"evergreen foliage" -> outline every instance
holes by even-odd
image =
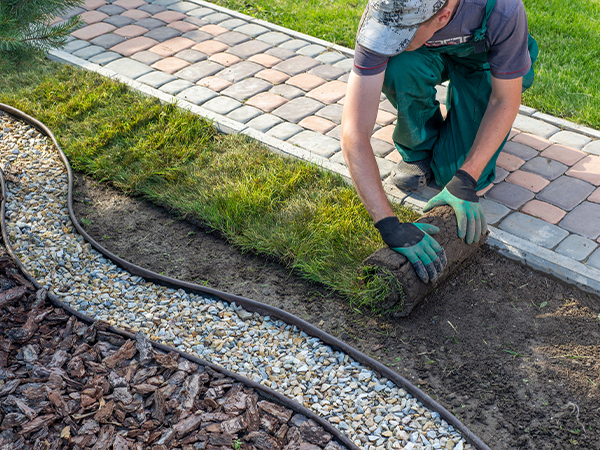
[[[45,52],[52,48],[58,48],[63,47],[69,34],[82,23],[78,15],[56,25],[51,25],[56,16],[62,14],[83,3],[83,0],[0,0],[0,57],[13,56],[22,56],[34,52]]]

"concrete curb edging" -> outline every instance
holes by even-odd
[[[71,64],[119,81],[138,91],[167,103],[173,103],[213,122],[220,133],[227,134],[243,134],[265,145],[277,153],[319,165],[326,170],[341,175],[347,182],[351,183],[350,175],[347,167],[329,160],[306,150],[263,133],[208,110],[151,87],[60,50],[51,50],[48,57],[54,61]],[[600,271],[510,234],[490,225],[489,245],[503,255],[566,282],[576,285],[585,291],[600,294]],[[410,205],[421,211],[425,204],[421,199],[395,192],[388,187],[387,192],[389,198],[393,201]],[[200,0],[192,0],[194,3],[212,5]]]

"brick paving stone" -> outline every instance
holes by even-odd
[[[248,23],[247,21],[235,18],[234,18],[227,20],[219,24],[220,26],[229,29],[227,30],[232,30],[240,26],[244,25]]]
[[[131,58],[150,66],[158,61],[159,61],[163,58],[161,56],[149,51],[142,51],[132,55]]]
[[[225,115],[242,106],[242,104],[236,100],[232,99],[233,98],[219,96],[219,97],[214,98],[203,104],[203,107],[212,111],[218,114]]]
[[[315,153],[326,158],[330,157],[334,154],[340,151],[340,143],[336,139],[311,131],[303,131],[293,136],[287,141],[300,147]]]
[[[286,73],[291,76],[294,76],[307,71],[321,64],[321,63],[311,58],[305,56],[296,56],[286,60],[279,64],[273,67],[276,69]]]
[[[520,131],[514,128],[511,128],[508,139],[509,141],[513,139],[514,137],[520,133]]]
[[[251,40],[235,46],[226,51],[243,59],[247,59],[252,56],[266,51],[272,47],[268,44],[260,41],[255,40]]]
[[[402,159],[400,153],[396,151],[391,151],[386,157],[386,159],[397,163]]]
[[[349,79],[349,73],[344,74],[346,75],[342,75],[342,76],[338,78],[338,81],[346,82],[347,83]]]
[[[295,86],[305,91],[310,91],[326,83],[324,79],[315,75],[310,74],[306,73],[303,73],[298,75],[294,76],[287,80],[286,84],[290,85]]]
[[[328,64],[323,64],[310,70],[308,73],[322,78],[328,81],[331,81],[337,79],[345,73],[343,70],[332,66]]]
[[[173,74],[178,71],[190,65],[190,63],[186,61],[176,57],[169,57],[161,60],[151,65],[152,68],[159,70],[168,74]]]
[[[145,75],[144,75],[136,80],[140,82],[150,86],[157,89],[163,85],[172,81],[178,79],[172,75],[158,71],[154,71]]]
[[[583,148],[583,151],[589,154],[600,156],[600,140],[596,141],[594,141],[587,145]]]
[[[266,80],[275,85],[280,84],[284,82],[290,78],[288,75],[276,70],[270,69],[266,69],[261,71],[254,75],[257,78]]]
[[[275,126],[281,123],[283,121],[278,117],[274,116],[270,114],[263,114],[247,122],[247,125],[252,128],[264,133]]]
[[[229,33],[229,29],[228,31],[227,29],[213,24],[209,24],[200,28],[200,30],[210,34],[214,36],[218,36],[225,33]]]
[[[503,181],[507,178],[510,173],[510,172],[507,171],[500,167],[496,166],[495,169],[495,178],[493,182],[495,184],[499,183]]]
[[[190,49],[187,49],[182,51],[175,54],[175,57],[182,59],[192,64],[202,61],[207,59],[207,55],[201,52]]]
[[[138,61],[128,58],[121,58],[110,63],[106,65],[106,68],[114,71],[129,78],[134,79],[153,71],[150,67]]]
[[[183,1],[179,1],[181,2],[174,2],[168,5],[162,5],[167,7],[168,9],[183,13],[185,14],[198,8],[198,5],[194,3]]]
[[[284,122],[274,127],[267,132],[268,135],[284,141],[305,130],[301,126],[287,122]]]
[[[118,6],[116,5],[108,4],[98,8],[96,9],[98,10],[105,13],[110,16],[122,14],[127,9]]]
[[[211,61],[201,61],[201,62],[194,64],[183,69],[174,75],[178,77],[188,81],[194,83],[201,79],[215,74],[219,72],[223,69],[223,66]]]
[[[186,13],[188,16],[197,18],[201,18],[205,17],[214,13],[214,10],[209,8],[198,8],[191,10]]]
[[[600,188],[598,188],[589,196],[587,200],[591,202],[598,203],[600,203]]]
[[[90,43],[86,41],[82,40],[73,40],[65,45],[62,50],[68,53],[73,53],[86,47],[90,46]]]
[[[163,11],[166,11],[166,8],[162,6],[154,4],[146,4],[134,10],[128,10],[131,11],[141,11],[149,14],[148,15],[148,16],[157,14]],[[122,14],[126,14],[128,12],[126,12]]]
[[[389,143],[375,138],[371,138],[370,143],[374,154],[379,157],[384,157],[394,150],[395,150],[395,146]]]
[[[202,43],[206,41],[212,42],[213,37],[214,36],[210,34],[201,30],[193,30],[183,34],[182,37],[189,39],[197,43]],[[215,44],[219,44],[216,41]],[[225,44],[221,44],[221,47]]]
[[[541,219],[547,222],[552,224],[556,224],[562,220],[567,213],[563,210],[551,204],[534,199],[527,203],[521,208],[521,212],[528,214]]]
[[[334,163],[342,165],[346,167],[347,167],[347,164],[345,160],[341,151],[336,153],[328,159],[331,163]]]
[[[124,17],[137,21],[147,18],[148,18],[153,14],[144,10],[136,9],[134,10],[129,10],[124,12],[119,16]],[[148,7],[154,5],[147,5]],[[112,16],[115,17],[117,16]]]
[[[67,10],[63,13],[59,14],[59,18],[60,17],[64,19],[68,19],[86,12],[86,9],[78,7],[72,7]]]
[[[289,85],[283,84],[274,87],[269,91],[274,94],[279,95],[289,100],[304,96],[305,92],[300,89]]]
[[[233,98],[241,102],[243,102],[252,97],[268,90],[273,86],[270,82],[252,77],[245,79],[229,87],[221,92],[222,94]]]
[[[207,59],[216,62],[226,67],[236,64],[242,61],[239,57],[228,53],[222,52],[223,53],[218,53],[211,56]]]
[[[300,122],[304,118],[314,114],[325,106],[316,100],[304,97],[299,97],[287,103],[273,111],[273,114],[278,116],[289,122],[296,123]]]
[[[153,47],[159,43],[152,39],[147,37],[141,36],[123,42],[112,47],[111,46],[111,50],[120,53],[124,56],[130,56],[135,53],[143,51]]]
[[[98,8],[107,4],[108,3],[104,0],[86,0],[84,4],[82,5],[84,9],[89,10],[93,10]]]
[[[112,5],[115,5],[123,8],[127,10],[134,9],[143,6],[147,4],[147,2],[143,0],[117,0],[113,2],[112,1]]]
[[[134,23],[136,25],[141,26],[148,29],[148,30],[152,30],[156,28],[163,27],[166,25],[165,22],[150,17],[148,18],[142,19]]]
[[[594,241],[577,235],[570,235],[559,244],[555,251],[560,254],[567,256],[577,261],[581,261],[588,257],[598,246]]]
[[[214,38],[217,41],[222,42],[226,44],[231,47],[236,46],[245,42],[249,42],[252,40],[248,36],[234,31],[230,31],[219,35]]]
[[[600,249],[596,251],[588,258],[589,259],[586,261],[586,265],[600,270]]]
[[[344,55],[338,52],[334,51],[328,51],[317,56],[315,59],[325,64],[331,65],[336,63],[346,58]]]
[[[497,223],[509,214],[511,210],[503,205],[497,202],[483,198],[480,199],[480,204],[483,210],[486,221],[489,225],[493,225]]]
[[[104,22],[112,25],[118,28],[121,28],[132,24],[137,21],[136,20],[125,16],[122,13],[121,15],[111,16],[105,19]]]
[[[89,58],[90,62],[103,66],[113,61],[122,57],[123,56],[115,52],[104,52]]]
[[[378,110],[377,116],[376,119],[376,123],[382,126],[390,125],[390,124],[396,120],[397,116],[394,114],[382,110]]]
[[[108,15],[99,11],[98,11],[92,10],[94,11],[88,11],[80,15],[80,17],[87,25],[95,23],[100,22],[109,17]]]
[[[195,45],[195,42],[189,39],[182,37],[176,37],[165,41],[150,48],[149,50],[162,56],[165,57],[171,56],[183,50],[191,47]]]
[[[165,26],[163,27],[156,28],[146,33],[145,36],[154,39],[159,42],[165,42],[169,40],[173,39],[182,35],[182,32],[170,27]],[[196,44],[192,40],[190,46]]]
[[[160,20],[168,24],[176,21],[180,21],[186,18],[187,16],[186,15],[179,12],[166,10],[161,12],[160,12],[152,16],[155,20],[156,19]]]
[[[287,103],[287,99],[278,95],[268,92],[264,92],[256,95],[247,101],[246,104],[260,109],[261,110],[266,112],[270,112],[278,108]]]
[[[197,105],[201,105],[211,99],[218,95],[213,91],[207,88],[199,86],[193,86],[189,88],[184,90],[177,94],[177,98],[184,100]]]
[[[263,70],[263,67],[255,63],[244,61],[227,68],[216,75],[230,82],[235,83],[247,78],[251,77],[262,70]]]
[[[537,193],[543,189],[551,183],[544,178],[538,175],[528,172],[519,170],[509,174],[505,181],[521,186],[535,193]]]
[[[586,181],[596,186],[600,186],[600,156],[587,156],[568,170],[566,174]]]
[[[339,81],[330,81],[323,85],[312,90],[306,94],[308,98],[313,98],[322,102],[326,104],[331,104],[336,102],[345,96],[347,88],[347,84]]]
[[[389,112],[393,114],[397,114],[397,111],[389,101],[389,100],[386,99],[381,102],[380,101],[379,109]]]
[[[209,23],[207,22],[195,17],[192,17],[188,16],[184,21],[192,24],[197,26],[198,27],[202,27],[207,25]]]
[[[240,123],[246,124],[247,122],[260,115],[264,113],[257,108],[251,107],[253,106],[244,105],[237,109],[226,115],[231,119]]]
[[[337,104],[332,105],[327,105],[322,109],[318,111],[316,115],[323,118],[327,119],[336,124],[341,124],[341,122],[343,107]]]
[[[282,60],[273,56],[263,53],[259,53],[248,58],[249,61],[254,62],[260,64],[265,67],[271,68],[281,62]]]
[[[595,203],[584,202],[566,215],[566,216],[559,224],[559,226],[567,230],[587,237],[594,240],[600,236],[600,205]]]
[[[283,49],[280,47],[274,47],[265,52],[265,54],[269,55],[274,56],[284,61],[293,57],[297,55],[294,52],[289,50]]]
[[[99,46],[90,45],[77,51],[72,53],[75,56],[86,60],[103,52],[104,52],[105,49]]]
[[[327,133],[325,134],[328,136],[338,140],[341,140],[341,126],[339,125],[334,128],[334,129]]]
[[[554,144],[549,147],[541,153],[541,156],[555,160],[560,162],[568,166],[572,166],[577,162],[587,156],[586,153],[572,148],[561,145]]]
[[[214,13],[203,17],[203,20],[205,20],[211,23],[215,24],[219,24],[232,18],[230,15],[224,13],[218,12]]]
[[[584,146],[592,141],[592,139],[588,137],[581,134],[568,131],[560,131],[552,136],[549,141],[560,144],[577,149],[583,148]]]
[[[559,162],[542,157],[536,157],[528,161],[522,166],[522,170],[534,173],[543,177],[549,180],[553,180],[565,173],[568,167]]]
[[[497,166],[498,166],[510,172],[514,171],[520,168],[525,162],[524,160],[513,155],[503,152],[501,152],[498,157],[496,162]]]
[[[594,187],[590,183],[567,176],[562,176],[553,181],[536,196],[537,199],[547,202],[567,211],[571,210],[583,201],[594,191]]]
[[[352,58],[349,58],[342,60],[332,65],[336,67],[340,68],[347,72],[351,71],[354,65],[353,59]]]
[[[256,39],[267,43],[273,46],[277,46],[283,43],[292,39],[291,37],[283,33],[279,32],[272,31],[258,36]]]
[[[388,125],[375,132],[372,137],[382,140],[389,143],[393,144],[393,140],[392,135],[394,131],[395,127],[392,125]]]
[[[174,21],[176,22],[172,22],[167,25],[168,27],[173,28],[181,32],[182,33],[186,33],[197,30],[198,26],[186,21]]]
[[[118,35],[126,38],[130,38],[140,36],[148,32],[149,30],[143,27],[135,25],[128,25],[121,28],[116,29],[114,33]]]
[[[167,83],[159,88],[162,91],[166,93],[171,95],[175,95],[186,89],[187,89],[193,86],[193,84],[185,80],[177,79],[177,80]]]
[[[528,133],[545,138],[548,138],[553,135],[560,131],[560,129],[543,121],[529,117],[521,115],[517,115],[513,126],[519,130]]]
[[[154,0],[153,3],[154,4],[158,6],[165,7],[167,7],[173,4],[178,2],[180,0]]]
[[[208,40],[210,41],[201,42],[193,46],[191,49],[201,52],[209,56],[226,50],[230,47],[228,45],[216,41]]]
[[[219,92],[224,89],[225,89],[233,84],[218,77],[213,76],[209,76],[199,80],[196,84],[200,86],[206,87],[216,92]]]
[[[301,48],[310,45],[310,42],[304,40],[298,39],[291,39],[279,45],[280,48],[291,51],[296,52]]]
[[[390,175],[391,171],[395,168],[396,164],[393,162],[376,156],[375,158],[376,160],[379,171],[380,178],[383,179]],[[439,189],[436,193],[436,194],[439,193]]]
[[[524,204],[534,198],[534,193],[520,186],[510,183],[501,183],[496,185],[485,194],[485,198],[499,202],[507,206],[512,209],[519,209]]]
[[[517,157],[522,160],[527,161],[539,155],[539,152],[535,149],[526,145],[511,141],[508,141],[505,145],[502,151],[509,154]]]
[[[483,197],[494,185],[493,184],[489,184],[489,185],[478,191],[476,191],[476,195],[479,197]]]
[[[299,121],[298,125],[310,130],[317,132],[321,134],[325,134],[335,128],[336,124],[328,120],[321,117],[315,116],[309,116]]]
[[[267,28],[257,24],[245,24],[235,29],[237,32],[245,34],[253,38],[255,38],[261,35],[268,33],[270,30]]]
[[[105,34],[115,30],[116,27],[107,23],[96,23],[81,28],[71,33],[72,36],[76,38],[88,41]]]
[[[310,57],[310,58],[314,58],[327,50],[327,48],[321,45],[315,44],[311,44],[298,49],[297,52],[298,54]]]
[[[568,232],[556,226],[545,222],[540,219],[519,212],[515,212],[507,217],[500,223],[499,228],[512,234],[522,238],[537,245],[547,248],[553,248],[568,236]]]

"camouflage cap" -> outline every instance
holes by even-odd
[[[370,0],[362,18],[357,36],[357,43],[363,47],[378,54],[386,56],[393,56],[402,52],[412,41],[419,25],[431,18],[444,4],[444,0]]]

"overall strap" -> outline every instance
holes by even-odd
[[[474,31],[474,36],[472,41],[474,49],[474,53],[482,53],[488,51],[487,46],[485,42],[485,37],[487,30],[487,23],[488,19],[496,4],[496,0],[487,0],[485,15],[482,21],[481,25],[478,29]]]

